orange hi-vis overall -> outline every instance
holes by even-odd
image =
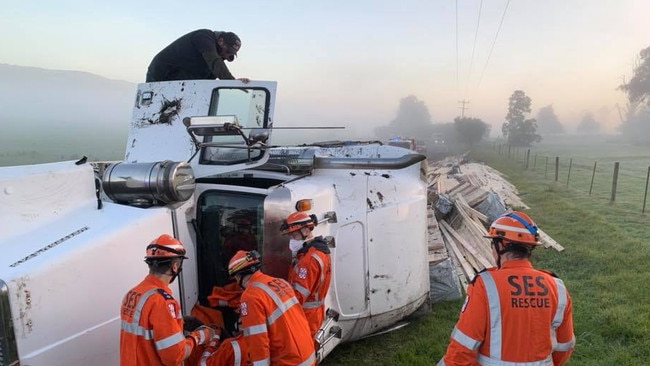
[[[237,336],[235,337],[229,338],[220,343],[217,348],[211,347],[206,348],[200,361],[199,366],[239,366],[248,365],[247,352],[241,339],[243,336]]]
[[[313,342],[309,329],[307,321],[290,284],[285,280],[269,276],[257,270],[251,275],[241,298],[240,310],[243,335],[243,341],[248,352],[248,359],[254,366],[273,365],[302,366],[315,365],[316,361]]]
[[[123,300],[121,308],[120,359],[120,366],[159,365],[178,365],[189,356],[194,346],[194,339],[184,337],[180,304],[170,295],[171,291],[167,285],[153,275],[147,275],[144,280],[126,294]]]
[[[555,366],[562,365],[569,359],[576,342],[573,330],[572,309],[571,299],[563,281],[548,272],[534,269],[527,259],[505,261],[500,269],[492,268],[478,274],[467,290],[467,296],[458,321],[451,335],[450,343],[443,358],[437,365],[441,366],[470,365],[498,366],[504,365],[532,366]]]
[[[314,336],[319,329],[323,322],[325,311],[324,299],[329,289],[331,280],[331,259],[329,254],[322,251],[313,246],[309,246],[306,252],[302,250],[297,253],[295,263],[293,268],[289,273],[288,280],[292,285],[308,321],[311,334]]]

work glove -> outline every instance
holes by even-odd
[[[212,356],[213,353],[217,351],[219,344],[219,340],[211,340],[207,345],[204,349],[204,350],[201,356],[200,365],[204,365],[208,363],[207,362],[208,358]]]
[[[212,341],[218,341],[220,338],[220,333],[214,329],[206,325],[201,325],[195,330],[191,332],[188,336],[195,340],[195,346],[207,344]]]

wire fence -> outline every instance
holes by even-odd
[[[513,147],[509,145],[494,145],[495,149],[499,155],[517,162],[525,169],[545,179],[553,181],[572,189],[584,192],[590,197],[645,214],[650,208],[650,202],[648,202],[648,192],[650,180],[650,156],[635,156],[604,158],[597,160],[536,153],[529,148]]]

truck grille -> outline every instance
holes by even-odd
[[[8,287],[4,281],[0,280],[0,366],[10,366],[18,364],[18,357],[16,341],[11,314],[9,305],[9,291]]]

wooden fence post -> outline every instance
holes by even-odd
[[[592,191],[595,175],[597,163],[597,161],[594,161],[594,165],[591,180],[589,192],[589,195],[593,194],[592,193]]]
[[[619,168],[619,162],[615,162],[614,169],[612,185],[612,188],[610,202],[611,203],[615,202],[617,184]]]
[[[648,181],[650,181],[650,165],[648,168],[648,173],[645,178],[645,191],[643,194],[643,208],[641,209],[641,213],[645,213],[645,206],[646,198],[648,198]]]
[[[559,176],[559,157],[556,157],[555,160],[555,180],[557,183]]]
[[[572,162],[572,158],[570,158],[570,162],[568,170],[567,180],[566,184],[568,188],[569,185],[570,175],[571,174]]]
[[[526,170],[530,169],[529,168],[530,154],[530,149],[527,149],[526,156]]]

